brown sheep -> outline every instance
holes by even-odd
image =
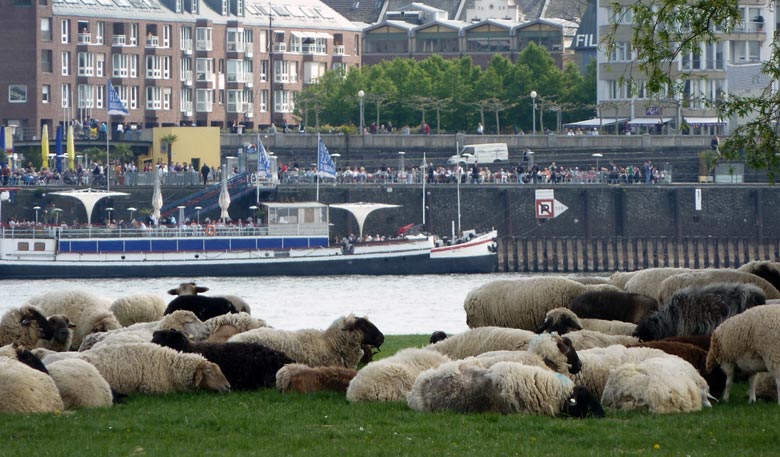
[[[287,364],[278,371],[276,375],[276,386],[282,393],[293,392],[307,393],[323,391],[333,391],[342,393],[346,392],[350,382],[357,374],[357,370],[336,366],[323,366],[314,368],[306,365],[297,364]]]
[[[654,348],[661,350],[669,354],[677,356],[685,360],[695,367],[702,377],[706,380],[709,387],[710,394],[715,397],[720,397],[725,387],[726,377],[725,373],[720,367],[716,367],[709,373],[706,368],[706,362],[707,352],[699,347],[689,343],[664,340],[659,340],[640,343],[634,346]]]

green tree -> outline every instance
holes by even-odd
[[[167,161],[166,166],[172,162],[172,152],[173,144],[178,141],[177,135],[173,134],[168,134],[160,138],[161,145],[167,146]]]

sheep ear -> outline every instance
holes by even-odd
[[[198,365],[195,371],[193,380],[196,387],[200,387],[204,379],[205,375],[205,371],[207,370],[208,364],[207,362],[203,362]]]
[[[68,328],[76,328],[76,324],[72,322],[69,322],[68,324]]]
[[[21,325],[24,326],[29,326],[31,325],[31,321],[30,319],[25,317],[20,322]]]
[[[206,292],[209,291],[209,288],[204,286],[196,286],[195,291],[198,293]]]
[[[549,329],[550,326],[552,322],[552,320],[550,316],[546,317],[542,324],[537,328],[536,333],[540,334]]]
[[[178,288],[174,289],[169,289],[167,293],[171,295],[178,295]]]
[[[358,319],[354,316],[348,316],[345,320],[344,326],[343,326],[342,330],[347,331],[351,331],[355,329],[357,324]]]
[[[566,321],[567,326],[573,328],[577,330],[581,330],[583,329],[579,324],[569,317],[568,318],[567,316]]]
[[[571,396],[568,400],[568,402],[569,406],[573,407],[577,405],[577,401],[576,398],[572,397]]]
[[[572,340],[568,337],[562,337],[562,343],[571,348],[575,347],[574,346]]]

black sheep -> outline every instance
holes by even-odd
[[[238,312],[232,303],[228,300],[222,297],[211,297],[199,295],[180,295],[173,299],[168,305],[164,312],[164,316],[178,310],[185,310],[193,312],[201,321],[205,321],[211,318],[225,314]]]
[[[569,307],[578,317],[609,320],[616,320],[638,324],[642,319],[659,308],[658,300],[645,295],[620,291],[608,290],[595,290],[585,292],[575,297]]]
[[[193,342],[178,330],[170,329],[154,331],[152,342],[164,346],[183,352],[196,353],[200,354],[210,361],[217,364],[230,383],[232,389],[241,390],[248,390],[269,387],[275,387],[277,371],[284,365],[295,362],[283,353],[256,343],[232,342]]]

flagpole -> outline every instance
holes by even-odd
[[[316,201],[319,202],[319,183],[320,179],[319,172],[319,165],[320,157],[319,159],[320,151],[320,134],[318,131],[317,142],[317,158],[315,171],[316,189]]]
[[[107,110],[106,129],[106,163],[105,172],[107,184],[106,185],[106,190],[110,192],[110,159],[109,152],[110,124],[110,109]]]

